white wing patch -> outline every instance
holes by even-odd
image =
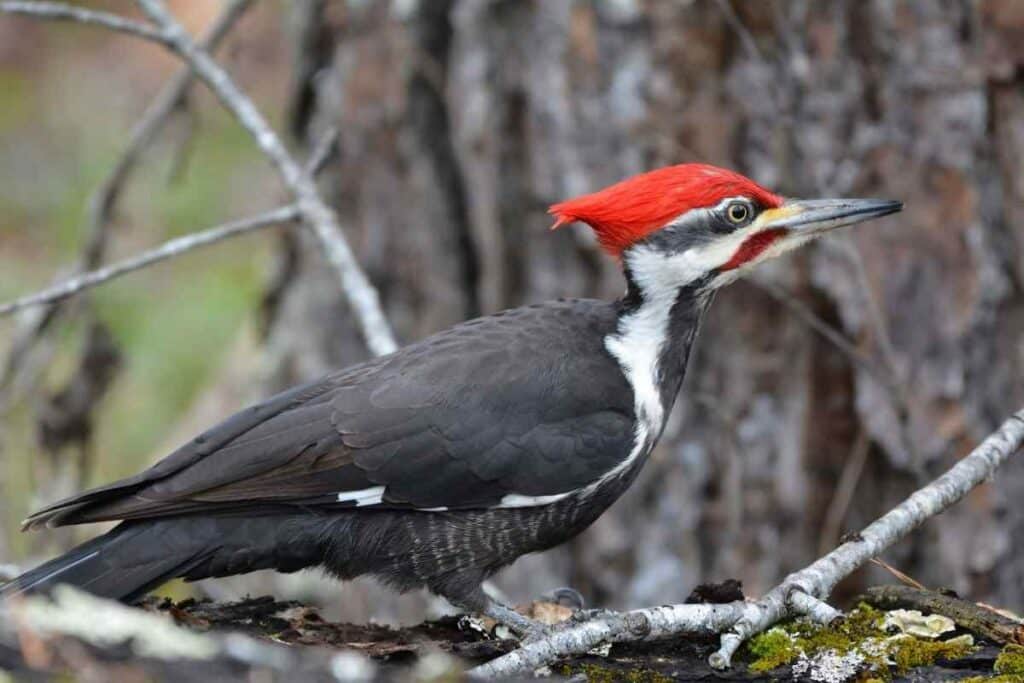
[[[386,486],[381,485],[359,490],[340,492],[337,495],[337,502],[354,502],[357,507],[362,506],[381,504]]]
[[[505,495],[501,500],[497,507],[502,508],[528,507],[548,504],[560,500],[574,492],[572,491],[555,494],[536,496],[530,496],[514,493]]]

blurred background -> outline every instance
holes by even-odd
[[[561,296],[617,297],[624,281],[582,226],[550,233],[546,205],[661,165],[698,160],[734,168],[789,196],[883,196],[907,202],[903,214],[817,243],[720,292],[708,316],[680,399],[659,447],[634,487],[588,531],[565,547],[522,559],[494,582],[517,603],[560,585],[573,585],[594,605],[620,608],[682,601],[698,582],[737,578],[755,595],[829,549],[955,462],[1024,401],[1024,3],[1015,0],[647,0],[352,0],[255,1],[216,54],[302,156],[333,126],[340,131],[339,151],[319,176],[403,343],[470,317]],[[29,565],[99,531],[96,527],[22,535],[17,524],[32,509],[79,489],[129,475],[248,402],[368,355],[331,272],[302,231],[282,227],[229,241],[119,279],[63,306],[40,327],[38,311],[0,320],[0,564]],[[177,66],[158,48],[98,29],[0,16],[0,299],[41,289],[85,259],[107,263],[176,236],[272,208],[288,199],[250,139],[199,86],[171,118],[119,195],[100,238],[89,222],[89,201],[127,145],[128,133]],[[1016,610],[1024,609],[1024,464],[1018,457],[960,504],[887,553],[884,561],[921,582]],[[228,597],[269,592],[316,601],[338,618],[415,621],[437,606],[422,594],[397,597],[365,580],[342,586],[309,573],[288,577],[265,575],[165,588],[167,594]],[[220,3],[179,1],[169,7],[198,34],[220,13]],[[839,601],[892,574],[872,566],[840,586]],[[135,16],[130,2],[89,4]]]

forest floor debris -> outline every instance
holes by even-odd
[[[493,630],[474,628],[465,617],[449,617],[401,628],[376,624],[356,625],[326,621],[314,606],[262,597],[228,603],[150,598],[134,609],[65,588],[50,599],[35,597],[13,606],[0,625],[0,672],[87,675],[113,681],[142,678],[161,681],[209,680],[246,681],[258,671],[287,673],[290,683],[310,681],[415,681],[460,680],[463,670],[511,651],[517,643],[495,636]],[[961,627],[965,600],[924,590],[912,599],[917,602],[941,596],[954,614],[925,613],[908,619],[906,611],[885,610],[863,603],[830,627],[801,620],[789,621],[757,636],[741,649],[730,671],[713,671],[706,662],[716,645],[713,638],[613,645],[605,656],[592,654],[555,664],[543,672],[555,679],[649,683],[686,680],[803,681],[1024,681],[1024,646]],[[527,611],[558,620],[566,608],[532,604]],[[200,644],[185,651],[159,652],[159,642]],[[887,587],[870,590],[868,594],[892,599]],[[929,633],[919,633],[921,623],[937,625]]]

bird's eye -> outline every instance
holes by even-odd
[[[743,203],[736,202],[731,204],[727,207],[726,214],[731,223],[738,224],[744,223],[749,218],[751,211],[749,206]]]

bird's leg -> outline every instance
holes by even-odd
[[[549,632],[548,627],[517,612],[513,609],[490,597],[480,585],[470,590],[462,590],[455,593],[449,591],[446,596],[453,604],[469,612],[473,612],[490,618],[509,629],[523,642],[531,641],[546,636]]]

